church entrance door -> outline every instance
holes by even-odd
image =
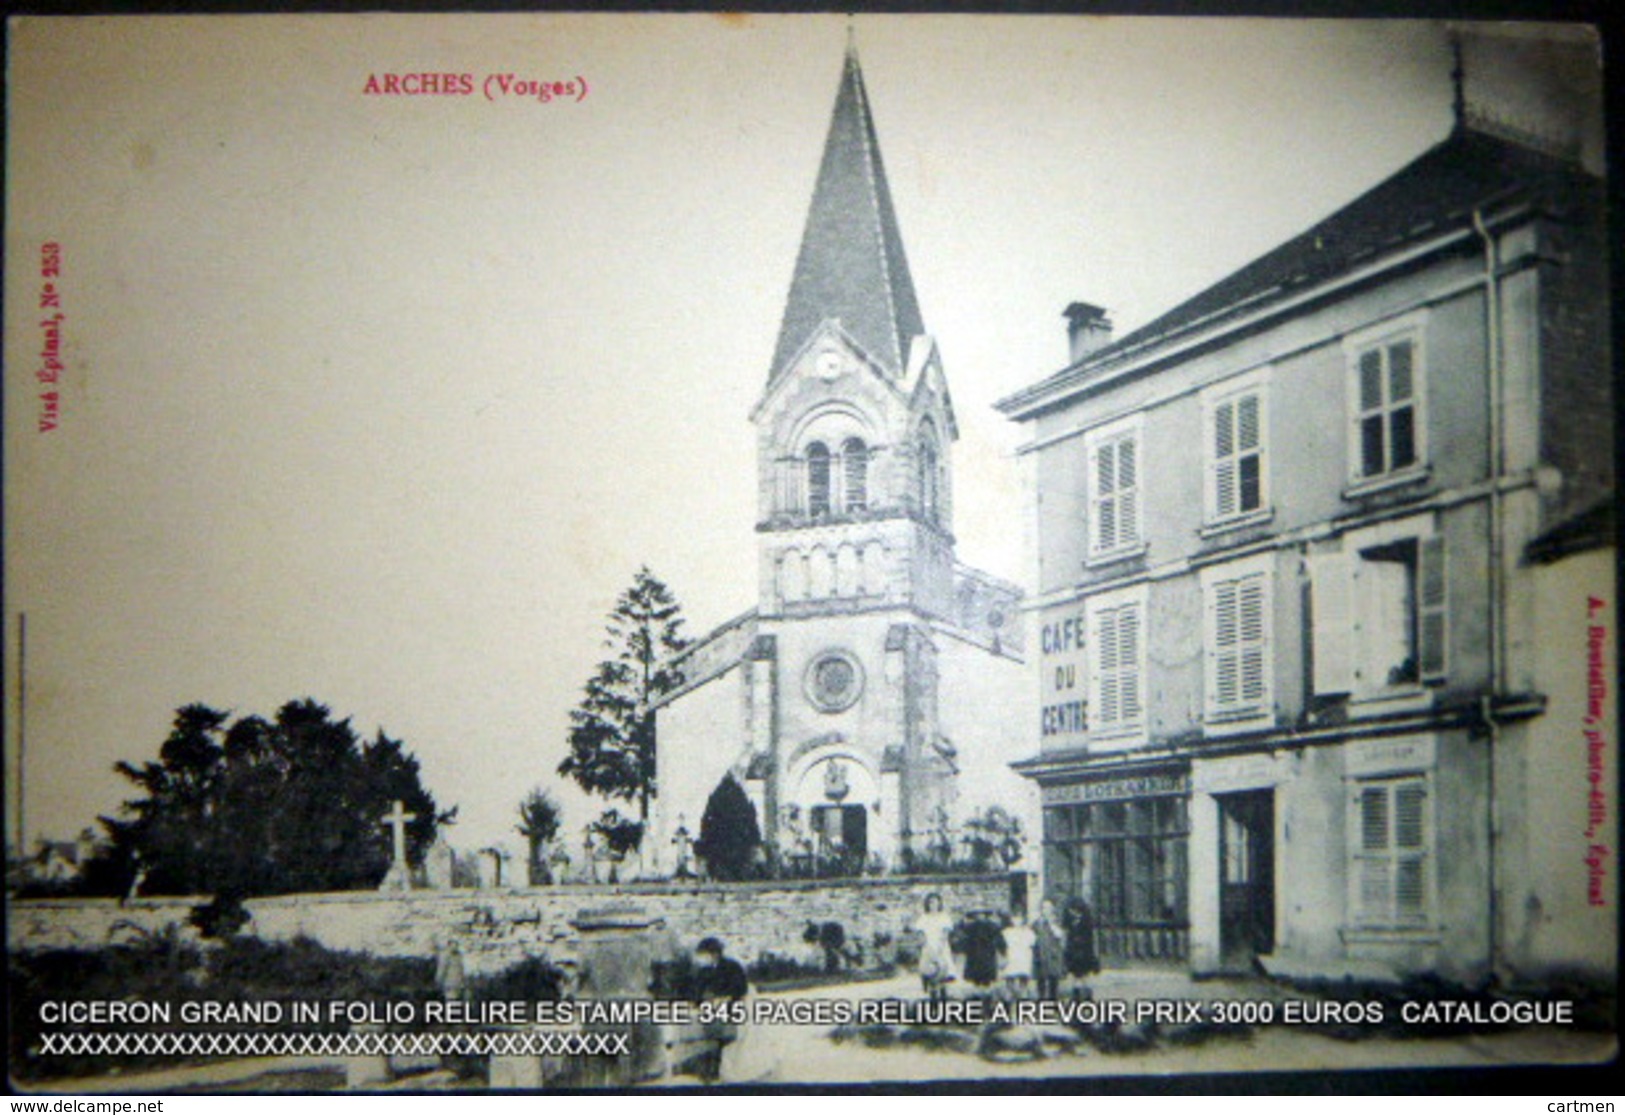
[[[820,874],[827,873],[847,875],[862,874],[868,857],[867,836],[867,809],[860,804],[845,805],[819,805],[812,808],[812,826],[816,837]]]

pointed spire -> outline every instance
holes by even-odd
[[[838,319],[845,330],[874,358],[901,376],[913,338],[924,330],[880,154],[855,44],[849,30],[843,72],[769,377],[774,380],[824,319]]]

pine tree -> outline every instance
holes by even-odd
[[[680,607],[670,589],[644,566],[636,573],[632,586],[622,593],[608,619],[606,644],[615,654],[601,663],[586,684],[583,702],[571,713],[570,753],[557,769],[589,792],[638,803],[638,824],[646,824],[650,802],[657,794],[654,704],[681,684],[681,674],[670,665],[673,657],[690,643],[681,633]]]

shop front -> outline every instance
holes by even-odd
[[[1190,780],[1187,767],[1171,767],[1125,774],[1087,776],[1043,786],[1045,897],[1059,909],[1077,898],[1087,902],[1093,915],[1099,954],[1105,966],[1160,964],[1184,965],[1189,950],[1188,866]]]

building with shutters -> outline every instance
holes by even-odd
[[[849,46],[771,366],[752,414],[758,447],[758,508],[755,558],[741,565],[756,577],[758,606],[710,632],[675,661],[684,683],[657,708],[658,787],[646,849],[656,872],[673,868],[673,842],[697,835],[708,798],[725,777],[737,778],[753,802],[767,852],[789,871],[850,874],[907,869],[913,858],[959,858],[961,822],[995,805],[1005,809],[1030,795],[1006,764],[1020,742],[1015,721],[988,713],[1019,701],[1025,692],[1018,588],[955,560],[951,448],[959,433],[942,358],[923,324],[856,51]]]
[[[1105,310],[1078,302],[1067,308],[1071,363],[998,404],[1031,434],[1023,449],[1036,481],[1038,709],[1021,771],[1042,794],[1044,889],[1054,899],[1084,896],[1093,906],[1104,961],[1310,976],[1435,974],[1455,980],[1614,966],[1613,878],[1588,875],[1588,851],[1615,822],[1588,825],[1586,726],[1612,733],[1612,705],[1585,706],[1589,630],[1613,624],[1611,395],[1603,184],[1567,158],[1468,116],[1462,109],[1448,137],[1323,221],[1131,334],[1115,339]],[[1611,736],[1601,777],[1613,779]]]

